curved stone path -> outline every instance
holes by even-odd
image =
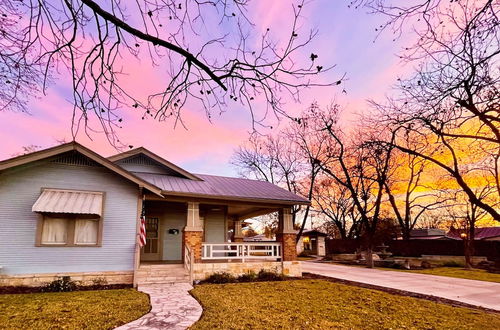
[[[201,316],[202,312],[202,308],[198,302],[188,293],[193,287],[188,283],[171,283],[167,284],[155,284],[139,286],[138,290],[147,293],[150,297],[152,308],[149,313],[136,320],[117,328],[118,330],[169,329],[181,330],[187,328],[196,322]]]

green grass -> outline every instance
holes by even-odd
[[[295,281],[246,283],[215,285],[200,285],[190,292],[202,303],[204,311],[201,319],[191,329],[325,329],[329,328],[372,329],[390,328],[397,329],[434,329],[500,329],[500,315],[471,309],[454,307],[420,299],[395,295],[383,292],[319,280],[299,280]]]
[[[500,274],[491,273],[485,270],[481,269],[472,269],[470,270],[458,267],[437,267],[437,268],[414,270],[393,269],[387,268],[378,268],[385,270],[395,270],[414,273],[419,273],[433,275],[452,277],[459,278],[475,280],[486,281],[500,283]]]
[[[132,289],[84,291],[53,293],[11,294],[0,295],[0,329],[109,329],[133,321],[148,312],[150,308],[148,295]]]

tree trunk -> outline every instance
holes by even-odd
[[[402,228],[402,238],[405,242],[406,241],[410,240],[410,230],[405,229],[407,228]]]
[[[366,260],[366,264],[368,268],[374,268],[373,254],[373,250],[371,242],[367,247],[366,252],[365,258]]]
[[[467,269],[472,269],[473,267],[472,258],[474,254],[474,244],[475,226],[474,222],[471,222],[469,228],[469,232],[465,241],[464,240],[465,249],[464,253],[465,257],[465,265]]]

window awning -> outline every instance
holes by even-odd
[[[43,189],[41,194],[33,206],[31,211],[42,213],[60,213],[83,214],[89,214],[102,216],[103,194],[102,192],[79,191],[75,190],[47,189]]]

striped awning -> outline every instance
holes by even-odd
[[[89,214],[102,216],[103,194],[102,192],[79,191],[74,190],[48,189],[44,189],[32,208],[32,212],[49,213],[60,213],[83,214]]]

